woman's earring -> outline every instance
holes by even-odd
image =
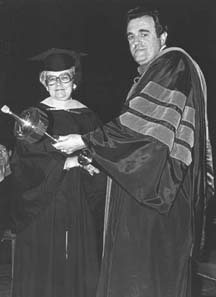
[[[77,87],[77,85],[75,84],[73,84],[73,89],[74,91]]]

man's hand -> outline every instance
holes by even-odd
[[[77,150],[78,150],[82,149],[86,147],[81,137],[81,135],[75,134],[70,134],[66,136],[59,136],[58,141],[57,143],[52,144],[56,149],[61,151],[67,154],[70,154]]]
[[[88,164],[88,165],[82,167],[92,176],[95,174],[99,174],[100,172],[100,170],[93,165],[92,164]]]

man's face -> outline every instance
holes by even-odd
[[[70,70],[65,70],[63,71],[47,71],[46,76],[46,86],[47,90],[50,94],[50,96],[54,99],[62,101],[65,101],[71,98],[71,95],[73,87],[73,80],[72,76],[73,76]]]
[[[166,38],[166,33],[164,33],[159,37],[157,36],[155,26],[154,19],[150,16],[143,16],[132,20],[128,23],[127,30],[127,35],[131,54],[136,62],[140,65],[146,64],[150,62],[159,52],[161,47],[165,44]]]

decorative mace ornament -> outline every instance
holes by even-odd
[[[44,136],[48,137],[53,142],[57,142],[57,139],[52,136],[48,133],[47,132],[47,128],[49,123],[47,114],[38,108],[36,107],[28,107],[30,108],[23,110],[20,116],[19,116],[10,110],[10,108],[6,105],[4,105],[1,109],[2,112],[11,116],[16,120],[14,129],[14,133],[17,139],[24,140],[30,143],[34,143],[38,141]]]

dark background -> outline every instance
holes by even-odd
[[[215,128],[214,105],[216,85],[214,79],[216,44],[216,15],[213,0],[194,1],[184,0],[137,1],[131,0],[0,0],[0,105],[6,104],[10,106],[13,111],[18,113],[26,107],[33,105],[48,96],[38,79],[38,66],[26,59],[52,47],[69,48],[84,52],[88,54],[83,60],[83,79],[82,84],[74,96],[82,101],[98,113],[103,121],[107,121],[117,114],[136,74],[136,65],[130,56],[125,35],[125,14],[127,10],[141,4],[152,4],[161,9],[167,21],[169,29],[168,45],[184,47],[200,65],[206,77],[208,88],[208,107],[211,137],[214,143],[216,138]],[[5,137],[12,139],[12,132],[13,120],[7,115],[0,112],[0,138]]]
[[[123,0],[0,0],[0,108],[6,103],[14,112],[19,113],[25,108],[36,104],[48,95],[38,78],[39,68],[35,62],[31,62],[27,59],[51,47],[72,49],[89,54],[82,59],[83,71],[83,81],[74,97],[80,100],[98,113],[102,120],[106,122],[117,115],[136,74],[136,66],[130,55],[125,34],[125,15],[128,10],[140,4],[154,5],[160,9],[167,22],[169,30],[167,46],[179,46],[188,51],[201,67],[205,75],[208,89],[208,107],[209,123],[214,155],[216,144],[216,134],[215,130],[216,124],[215,108],[216,92],[215,72],[216,62],[216,17],[215,0],[153,0],[149,1]],[[0,142],[13,142],[13,119],[0,111]]]
[[[83,71],[83,81],[74,97],[80,100],[98,113],[102,120],[106,122],[117,115],[136,74],[136,66],[130,55],[125,34],[125,17],[127,10],[141,4],[154,5],[160,9],[167,22],[169,30],[167,46],[180,46],[190,53],[193,58],[199,63],[205,75],[208,88],[208,109],[210,132],[215,156],[216,138],[215,96],[216,90],[215,73],[216,61],[216,11],[214,5],[215,0],[155,0],[147,1],[125,0],[0,0],[0,107],[6,104],[15,112],[19,113],[25,108],[36,104],[48,95],[38,78],[39,68],[35,62],[31,62],[27,59],[51,47],[72,49],[89,54],[82,59]],[[13,128],[14,120],[0,111],[0,141],[13,142]]]
[[[74,97],[80,100],[98,113],[102,120],[106,122],[117,115],[136,74],[136,65],[130,56],[125,35],[125,15],[128,10],[140,4],[151,4],[161,9],[169,27],[168,46],[179,46],[188,51],[201,67],[206,79],[208,90],[208,110],[210,133],[213,147],[214,165],[216,158],[216,134],[215,130],[216,124],[215,108],[216,92],[215,72],[216,64],[216,15],[215,0],[155,0],[147,1],[125,0],[0,0],[0,108],[6,103],[14,112],[19,113],[25,108],[36,104],[48,95],[43,86],[39,83],[38,76],[39,66],[27,59],[51,47],[71,49],[84,52],[88,54],[82,61],[83,69],[83,81]],[[206,255],[216,264],[216,204],[214,200],[208,205]],[[0,112],[0,143],[13,144],[13,131],[14,119]]]

